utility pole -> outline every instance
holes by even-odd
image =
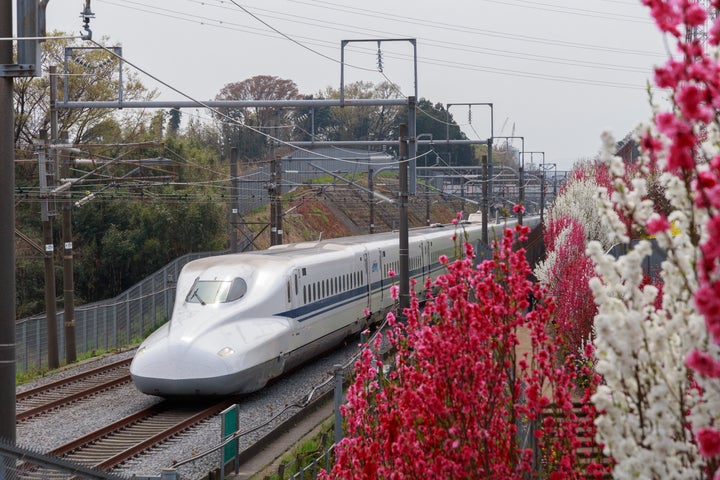
[[[15,269],[15,242],[14,237],[15,225],[14,202],[14,143],[13,72],[6,72],[5,67],[13,66],[13,44],[9,41],[0,41],[0,66],[3,70],[0,74],[0,206],[0,261],[0,337],[0,409],[3,413],[0,417],[0,436],[12,444],[16,442],[15,364],[16,360],[15,341],[16,292]],[[12,21],[12,0],[0,0],[0,37],[9,38],[13,36]],[[5,468],[14,467],[14,463],[4,458],[0,463],[0,476],[4,475]],[[7,477],[13,476],[8,472]]]
[[[488,245],[488,183],[489,179],[488,174],[488,155],[482,155],[482,175],[483,179],[482,186],[482,200],[481,207],[482,221],[481,234],[482,240],[485,245]]]
[[[77,360],[75,333],[74,290],[73,259],[72,209],[73,203],[72,204],[71,192],[68,190],[64,195],[62,213],[63,266],[64,311],[65,345],[66,362],[69,364]],[[66,179],[70,177],[70,164],[72,160],[69,155],[63,153],[61,161],[61,177]],[[61,143],[68,143],[67,132],[63,132],[61,136]]]
[[[283,243],[282,234],[282,229],[281,192],[281,185],[280,187],[281,178],[280,165],[281,161],[275,157],[271,162],[271,176],[268,188],[270,195],[270,223],[271,231],[270,235],[271,245],[278,245]]]
[[[369,165],[368,172],[368,187],[369,217],[369,233],[372,234],[375,232],[374,219],[374,169]]]
[[[41,68],[38,36],[44,35],[44,10],[48,0],[17,0],[17,15],[18,37],[26,37],[30,39],[18,41],[18,62],[13,62],[13,42],[6,40],[0,42],[0,206],[0,286],[0,370],[0,437],[13,445],[16,440],[15,419],[16,415],[15,394],[16,351],[15,322],[16,311],[14,191],[15,187],[14,148],[13,78],[39,76]],[[13,15],[12,0],[0,0],[0,38],[8,39],[13,37],[12,19]],[[0,458],[0,478],[14,477],[15,461],[11,458]]]
[[[238,249],[237,225],[238,205],[238,152],[237,147],[232,147],[230,151],[230,165],[231,187],[230,195],[229,218],[229,229],[230,227],[229,237],[230,249],[231,253],[237,253]]]
[[[45,292],[45,301],[47,328],[48,358],[48,368],[53,369],[59,368],[58,337],[57,326],[56,293],[54,263],[54,250],[53,231],[51,217],[56,213],[50,211],[49,192],[53,189],[56,169],[48,167],[55,164],[50,162],[48,147],[47,130],[40,130],[40,137],[43,147],[39,155],[39,176],[40,188],[43,198],[41,206],[41,214],[44,250]]]
[[[398,318],[404,319],[405,315],[404,310],[410,306],[409,279],[409,236],[408,213],[408,128],[406,124],[401,124],[399,130],[400,135],[399,144],[399,206],[399,292],[399,305]]]
[[[425,190],[425,202],[426,210],[425,214],[426,218],[426,226],[430,226],[431,222],[431,208],[429,190],[430,192],[429,180],[426,179]]]
[[[65,359],[68,364],[76,361],[75,327],[74,316],[74,293],[72,229],[71,216],[72,202],[71,195],[68,190],[62,203],[62,226],[63,260],[64,321],[65,343]],[[51,144],[56,145],[61,141],[67,144],[67,139],[60,140],[58,129],[57,94],[58,90],[57,79],[57,66],[50,66],[50,114]],[[61,179],[68,179],[70,175],[70,158],[65,158],[60,149],[55,148],[54,152],[57,172],[59,166],[60,175]],[[68,134],[63,131],[64,136]]]
[[[281,186],[282,180],[282,160],[278,158],[276,161],[276,203],[275,207],[276,209],[277,239],[277,244],[280,245],[284,243],[282,221],[283,217],[282,208],[282,202],[281,198],[282,190]]]

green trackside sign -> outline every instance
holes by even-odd
[[[221,441],[224,442],[234,434],[238,429],[238,406],[234,405],[221,412]],[[222,453],[222,462],[220,470],[221,474],[221,480],[224,480],[225,476],[225,468],[227,464],[234,461],[238,453],[239,443],[237,438],[223,446]]]

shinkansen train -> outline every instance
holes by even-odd
[[[181,270],[176,287],[176,298],[171,319],[146,339],[137,350],[130,368],[132,380],[141,393],[166,397],[212,396],[248,393],[261,389],[273,378],[335,346],[366,327],[369,313],[379,319],[394,303],[389,291],[394,282],[388,272],[399,270],[399,241],[397,232],[391,232],[275,246],[267,250],[210,257],[190,262]],[[452,234],[464,232],[473,244],[481,238],[479,215],[471,215],[469,221],[457,226],[433,226],[410,230],[409,236],[409,271],[420,289],[428,276],[435,276],[443,270],[439,260],[442,254],[454,259],[456,249]],[[489,225],[489,238],[500,237],[504,228],[515,221]],[[537,223],[537,219],[528,217],[525,224]]]

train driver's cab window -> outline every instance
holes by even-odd
[[[238,277],[230,281],[225,280],[221,281],[216,280],[206,281],[196,280],[186,298],[186,302],[192,303],[209,304],[225,303],[234,301],[243,297],[247,291],[247,285],[244,279]]]

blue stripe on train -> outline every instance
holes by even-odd
[[[286,311],[274,314],[274,316],[279,316],[296,319],[299,323],[308,320],[314,317],[348,305],[354,302],[366,300],[367,296],[367,287],[359,287],[348,291],[344,292]],[[383,279],[371,284],[371,291],[373,295],[378,294],[383,288],[389,296],[389,288],[394,282],[391,280]],[[422,273],[422,269],[416,269],[410,272],[410,277],[420,277]],[[437,263],[431,266],[430,271],[431,274],[440,269],[441,265]]]

